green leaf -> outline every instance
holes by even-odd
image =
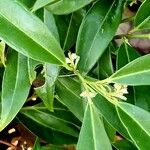
[[[28,57],[27,60],[28,58],[27,62],[28,60],[28,71],[30,83],[31,85],[34,80],[35,80],[36,76],[36,71],[35,70],[36,66],[40,64],[41,63]]]
[[[45,8],[44,10],[44,22],[53,35],[57,40],[59,43],[60,39],[59,41],[59,36],[58,29],[57,28],[55,19],[53,14],[47,10]]]
[[[20,3],[21,3],[29,8],[31,8],[35,2],[37,0],[16,0]]]
[[[135,25],[137,29],[150,29],[150,8],[149,10],[150,6],[150,0],[145,0],[140,7],[137,13],[136,14],[134,22],[134,26]]]
[[[66,0],[61,0],[57,2],[46,7],[46,9],[50,10],[51,12],[58,15],[67,14],[75,11],[83,7],[84,7],[93,1],[95,0],[79,0],[81,1],[73,0],[68,0],[70,1]]]
[[[78,68],[81,72],[86,73],[92,68],[107,47],[109,43],[112,39],[115,34],[121,19],[123,6],[124,4],[124,0],[113,0],[115,1],[110,0],[106,1],[107,0],[102,0],[95,3],[95,4],[90,10],[87,15],[83,20],[78,34],[78,38],[76,46],[76,50],[78,55],[80,56],[80,60],[78,64]],[[110,26],[111,23],[111,28]]]
[[[86,108],[82,125],[80,133],[79,138],[77,145],[77,150],[84,150],[86,146],[86,150],[103,150],[105,146],[105,150],[111,150],[112,148],[106,133],[102,122],[99,117],[99,114],[97,112],[96,107],[93,106],[95,105],[88,103]]]
[[[124,42],[119,48],[117,56],[117,63],[116,61],[117,67],[116,65],[117,70],[121,68],[132,61],[139,57],[140,57],[140,55],[134,48],[130,46],[126,43]]]
[[[9,51],[7,59],[6,68],[4,74],[2,88],[2,94],[1,103],[2,107],[0,125],[0,131],[2,131],[14,118],[21,108],[25,102],[29,93],[30,85],[28,73],[27,58],[24,56],[12,50],[9,50]]]
[[[102,96],[99,94],[97,94],[97,95],[93,100],[94,105],[96,106],[99,112],[104,118],[104,119],[108,121],[108,123],[110,123],[113,128],[117,130],[115,131],[117,131],[123,136],[128,139],[130,139],[130,138],[125,128],[122,124],[117,113],[115,106]]]
[[[22,6],[22,5],[15,1],[5,0],[1,0],[0,3],[0,38],[4,40],[6,43],[19,52],[27,56],[40,61],[56,64],[62,65],[65,64],[65,58],[61,48],[58,42],[52,34],[40,19],[35,16],[29,11]],[[27,23],[27,19],[28,21],[30,23]]]
[[[110,46],[103,54],[98,62],[98,65],[96,69],[97,69],[98,79],[103,79],[107,78],[111,75],[112,75],[114,71],[113,68],[112,60],[111,55]]]
[[[0,61],[5,67],[5,44],[2,40],[0,43]]]
[[[58,144],[71,144],[76,142],[79,132],[79,127],[73,123],[73,119],[71,123],[70,120],[67,119],[67,117],[63,117],[63,115],[64,113],[71,117],[72,116],[69,111],[66,110],[61,108],[56,108],[55,111],[60,113],[51,112],[44,107],[38,106],[34,106],[32,107],[26,107],[22,109],[22,110],[18,116],[19,120],[34,133],[39,137],[42,139],[47,141],[48,142]],[[72,119],[74,118],[73,116]]]
[[[119,102],[116,108],[118,112],[120,119],[127,130],[130,136],[134,142],[138,149],[140,149],[144,150],[149,149],[150,145],[150,113],[140,108],[130,104],[126,103]]]
[[[33,150],[41,150],[40,141],[41,140],[37,137],[33,147]]]
[[[41,8],[47,6],[45,5],[49,5],[58,1],[61,1],[59,0],[36,0],[36,1],[32,9],[32,11],[35,11]]]
[[[150,73],[150,65],[149,67],[150,61],[150,56],[149,54],[145,56],[143,56],[141,57],[136,59],[123,67],[112,75],[108,80],[110,80],[110,82],[117,83],[125,84],[130,85],[150,85],[150,77],[149,79]]]
[[[56,23],[58,30],[60,38],[60,42],[64,50],[68,50],[75,44],[78,32],[79,27],[83,18],[83,15],[84,17],[86,11],[83,9],[80,10],[75,12],[69,15],[60,15],[62,16],[56,15],[54,16],[55,18]]]
[[[57,65],[49,64],[45,64],[44,66],[44,70],[45,84],[43,86],[36,88],[35,89],[35,90],[37,94],[42,100],[47,108],[51,111],[53,111],[53,104],[54,98],[55,86],[55,82],[57,78],[59,71],[59,67]]]
[[[119,140],[117,141],[113,143],[112,143],[114,147],[118,150],[137,150],[137,148],[130,142],[126,140]]]
[[[80,83],[68,77],[64,78],[58,78],[57,82],[56,83],[56,92],[59,97],[59,101],[65,105],[81,122],[82,120],[84,115],[85,105],[85,101],[80,97],[81,91],[81,87]]]
[[[127,101],[131,103],[131,102],[136,105],[148,111],[150,111],[150,103],[149,99],[150,95],[149,89],[150,87],[148,86],[134,86],[136,87],[131,87],[131,91],[129,88],[129,95]],[[117,68],[119,69],[133,60],[139,57],[140,56],[138,52],[133,48],[127,44],[125,43],[123,43],[120,47],[118,52],[117,59]]]

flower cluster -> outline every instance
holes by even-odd
[[[76,70],[77,65],[80,58],[79,56],[74,53],[69,52],[68,55],[68,57],[66,59],[66,63],[70,65],[69,66],[73,69],[71,70]]]

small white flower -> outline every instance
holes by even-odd
[[[66,58],[66,63],[69,64],[71,63],[71,60],[68,58]]]
[[[96,96],[96,93],[94,92],[83,91],[80,95],[80,96],[85,98],[89,97],[92,98]]]

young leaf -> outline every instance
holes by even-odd
[[[36,88],[35,89],[35,90],[38,95],[43,101],[46,107],[51,111],[53,111],[53,104],[54,98],[55,86],[55,82],[57,78],[59,71],[59,67],[55,65],[51,64],[45,64],[44,67],[45,73],[44,71],[45,75],[44,73],[45,80],[45,84],[43,86]]]
[[[80,133],[79,138],[77,145],[77,150],[85,150],[83,149],[90,150],[104,150],[102,149],[108,150],[112,150],[111,145],[104,128],[102,121],[101,121],[96,109],[93,104],[90,104],[88,103],[86,108],[82,125]]]
[[[57,93],[59,97],[59,101],[63,103],[66,107],[67,106],[70,111],[81,121],[82,121],[84,114],[85,105],[85,101],[80,97],[81,91],[81,85],[76,81],[70,78],[66,77],[67,78],[58,78],[57,82],[56,83],[56,93]]]
[[[127,130],[130,136],[134,142],[138,149],[142,149],[144,150],[149,149],[150,145],[150,113],[140,108],[130,104],[126,103],[119,102],[116,108],[118,112],[118,116],[119,114],[120,119]]]
[[[17,2],[15,1],[5,0],[1,0],[0,3],[0,38],[4,40],[6,43],[19,52],[27,56],[40,61],[56,64],[63,65],[65,62],[65,58],[59,43],[45,25],[41,21],[40,19],[35,16],[29,11],[22,6]],[[30,23],[27,23],[27,19],[28,21]],[[8,8],[10,9],[5,9]]]
[[[140,57],[126,65],[126,66],[123,67],[115,73],[109,78],[111,82],[124,84],[131,85],[150,85],[150,77],[149,79],[150,73],[150,65],[149,67],[150,60],[150,56],[148,53],[148,55]]]
[[[9,50],[8,56],[7,59],[6,68],[4,74],[2,88],[2,94],[1,103],[2,107],[1,114],[0,127],[0,131],[1,131],[12,121],[23,105],[26,100],[29,93],[30,85],[28,73],[27,58],[24,56],[12,50]]]
[[[50,10],[51,12],[58,15],[67,14],[75,11],[87,5],[93,1],[95,0],[77,0],[79,1],[75,0],[61,0],[53,4],[46,6],[46,9]]]
[[[79,30],[77,42],[76,47],[77,54],[80,56],[80,60],[78,64],[78,68],[81,72],[86,73],[92,68],[107,47],[109,43],[112,39],[117,29],[121,19],[122,10],[124,5],[124,0],[113,0],[115,1],[109,0],[102,0],[95,3],[95,4],[90,10],[87,15],[83,20]],[[111,23],[111,28],[110,26]]]
[[[49,5],[58,1],[61,1],[59,0],[36,0],[36,1],[32,9],[32,11],[35,11],[41,8],[47,6],[45,5]]]
[[[136,14],[134,22],[134,26],[135,25],[137,29],[150,29],[150,8],[149,10],[150,6],[150,0],[145,0],[140,7],[137,13]]]

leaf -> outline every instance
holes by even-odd
[[[61,65],[65,65],[65,58],[61,48],[59,44],[55,38],[45,25],[40,21],[40,19],[35,16],[29,11],[22,6],[18,2],[14,1],[6,0],[1,0],[0,3],[0,36],[6,43],[19,52],[27,56],[39,61],[51,63]],[[29,23],[27,23],[27,19]],[[5,9],[8,8],[10,9]]]
[[[112,39],[115,34],[121,19],[121,16],[124,3],[124,0],[113,0],[115,1],[110,0],[106,1],[107,0],[103,0],[99,1],[89,10],[87,15],[83,20],[79,30],[76,47],[77,54],[80,56],[80,60],[78,64],[78,69],[83,73],[87,73],[94,65],[107,47],[109,43]],[[111,28],[110,26],[111,23]]]
[[[35,2],[37,0],[16,0],[20,3],[21,3],[29,8],[31,8]]]
[[[134,26],[135,25],[137,29],[150,29],[150,8],[149,10],[150,6],[150,1],[149,0],[145,0],[140,7],[137,13],[136,14],[134,22]]]
[[[73,123],[73,121],[71,122],[69,122],[69,120],[63,117],[62,117],[65,111],[65,115],[71,116],[70,112],[66,110],[59,108],[56,109],[56,112],[59,112],[59,114],[55,114],[55,110],[54,112],[51,112],[44,107],[36,106],[31,107],[24,107],[18,116],[19,120],[26,126],[34,133],[39,137],[42,139],[47,141],[48,142],[56,144],[71,144],[76,142],[79,133],[79,129],[78,126]],[[59,115],[60,113],[61,115],[61,116]]]
[[[71,1],[65,0],[61,0],[57,2],[48,6],[46,6],[46,9],[50,10],[51,12],[58,15],[67,14],[68,14],[75,11],[80,9],[80,8],[84,7],[93,1],[94,0],[83,0],[85,1],[81,0],[80,1],[74,0],[69,0]]]
[[[119,102],[116,108],[118,112],[118,116],[119,114],[120,119],[127,130],[130,136],[134,142],[138,149],[142,149],[144,150],[149,149],[150,145],[150,113],[149,113],[142,109],[133,105],[127,103]]]
[[[2,94],[1,103],[2,107],[0,125],[0,131],[2,131],[14,118],[21,108],[25,102],[29,93],[30,85],[28,73],[27,58],[24,56],[12,50],[9,50],[7,63],[6,64],[6,68],[4,74],[2,88]]]
[[[107,78],[111,75],[112,75],[114,71],[113,68],[111,55],[110,46],[103,54],[98,62],[97,70],[98,78],[99,79],[103,79]]]
[[[75,12],[69,15],[56,15],[54,16],[55,18],[56,23],[58,30],[60,38],[60,42],[63,48],[63,50],[68,50],[75,44],[77,36],[78,30],[84,15],[85,15],[86,11],[82,9],[80,10]]]
[[[42,100],[47,108],[51,111],[53,111],[53,104],[54,98],[55,86],[55,82],[57,78],[59,71],[59,67],[57,65],[49,64],[45,64],[44,66],[44,70],[45,84],[43,86],[36,88],[35,89],[35,90],[37,94]]]
[[[93,100],[94,105],[98,108],[97,109],[99,112],[104,118],[108,123],[110,123],[113,128],[116,129],[117,133],[118,132],[127,139],[131,139],[130,138],[125,128],[122,124],[117,113],[115,106],[102,96],[99,94],[97,94],[95,98]]]
[[[37,61],[30,58],[27,58],[28,67],[28,71],[30,83],[31,85],[34,80],[35,80],[36,76],[36,71],[35,70],[36,66],[40,64],[41,63]]]
[[[0,43],[0,62],[5,66],[6,66],[5,63],[5,44],[2,40]]]
[[[33,149],[34,150],[41,150],[40,141],[41,140],[37,137],[34,144]]]
[[[103,150],[105,146],[105,150],[111,150],[112,148],[104,128],[102,121],[100,119],[96,109],[93,104],[90,104],[88,103],[86,108],[82,125],[80,133],[79,138],[77,145],[77,150],[84,150],[86,147],[86,150]]]
[[[32,11],[35,11],[41,8],[46,6],[47,5],[53,4],[54,3],[58,1],[61,1],[59,0],[43,0],[45,1],[41,0],[36,0],[36,1],[32,9]]]
[[[58,29],[57,28],[55,19],[52,13],[45,9],[44,10],[44,22],[48,28],[52,33],[55,38],[56,38],[59,43],[60,39],[59,41],[59,36]]]
[[[85,105],[85,101],[80,97],[81,91],[81,85],[76,81],[68,77],[64,78],[58,78],[58,79],[56,83],[56,92],[59,97],[59,101],[65,105],[80,121],[82,121],[84,114]]]
[[[118,150],[137,150],[137,148],[130,142],[126,140],[119,140],[115,142],[114,141],[113,146]]]
[[[149,96],[150,98],[149,86],[134,86],[136,87],[131,87],[131,90],[129,89],[130,90],[129,93],[130,94],[127,100],[127,101],[131,103],[131,102],[137,106],[138,106],[148,111],[150,111],[150,105]],[[139,57],[140,56],[135,49],[129,46],[128,44],[124,43],[120,46],[117,57],[117,68],[119,69],[133,60]]]
[[[148,55],[140,57],[141,58],[138,58],[126,65],[116,72],[109,78],[110,82],[117,83],[125,84],[130,85],[150,85],[150,77],[149,79],[150,71],[150,65],[149,67],[150,60],[150,56],[148,53]]]
[[[119,48],[117,56],[117,63],[116,61],[117,67],[116,66],[117,70],[121,68],[132,61],[139,57],[140,57],[140,55],[134,48],[130,46],[126,43],[124,42]]]

